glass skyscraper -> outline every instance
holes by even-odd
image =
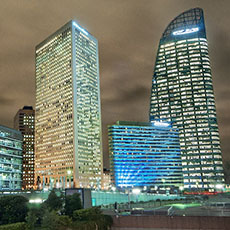
[[[22,110],[21,108],[17,113],[14,118],[14,128],[22,133],[23,141],[22,150],[23,148],[23,155],[22,174],[22,189],[32,189],[34,185],[34,143],[35,115],[34,117],[35,112],[32,106],[24,106]]]
[[[70,21],[41,43],[36,48],[36,112],[35,135],[36,146],[35,149],[35,174],[36,184],[40,187],[78,187],[91,188],[100,187],[102,172],[102,158],[101,125],[100,98],[99,79],[98,42],[91,34],[74,21]]]
[[[22,137],[21,132],[4,126],[0,125],[0,191],[9,190],[21,190],[22,174]]]
[[[219,134],[216,116],[216,112],[210,64],[203,12],[201,8],[194,8],[181,14],[170,23],[162,35],[159,46],[155,65],[155,69],[152,82],[152,87],[150,109],[150,120],[155,119],[163,119],[174,123],[179,131],[185,189],[190,190],[203,190],[213,191],[216,187],[224,184],[224,178],[221,153]]]
[[[154,189],[178,188],[183,185],[182,169],[179,136],[178,131],[168,123],[156,121],[151,123],[118,121],[117,123],[108,127],[110,158],[110,168],[112,184],[114,184],[117,188],[122,189],[136,187],[145,187],[149,190]]]

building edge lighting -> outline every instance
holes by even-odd
[[[81,27],[75,22],[73,20],[73,24],[75,27],[86,35],[88,36],[89,34],[86,30]]]

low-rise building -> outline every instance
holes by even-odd
[[[21,189],[22,175],[22,136],[20,132],[16,130],[0,125],[0,191],[3,190],[16,190]]]
[[[182,167],[178,131],[169,123],[154,121],[150,123],[118,121],[116,124],[108,127],[110,158],[111,181],[118,189],[138,187],[148,189],[166,189],[183,186]]]

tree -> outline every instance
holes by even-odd
[[[27,215],[28,209],[27,205],[28,201],[28,199],[24,198],[26,197],[15,195],[11,196],[4,196],[0,198],[0,224],[7,224],[19,222],[24,222]]]
[[[71,217],[73,217],[73,212],[82,208],[80,196],[80,194],[76,193],[72,194],[74,195],[70,195],[66,196],[65,201],[65,206],[64,211],[66,216],[67,215]]]
[[[52,190],[49,195],[47,200],[44,202],[43,206],[45,205],[50,211],[54,210],[55,211],[60,210],[62,208],[63,200],[61,196],[59,197],[56,195],[55,190]]]
[[[58,225],[57,227],[57,220],[58,218],[56,213],[54,212],[56,211],[48,212],[50,211],[46,211],[44,214],[44,216],[42,220],[41,226],[43,230],[53,230],[57,229]]]
[[[27,217],[26,218],[27,225],[30,230],[34,230],[37,219],[36,213],[37,215],[37,213],[35,209],[31,209],[28,213]]]

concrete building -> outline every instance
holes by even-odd
[[[86,188],[101,188],[102,166],[101,122],[100,97],[99,74],[98,47],[98,42],[89,32],[84,29],[75,21],[70,21],[42,42],[36,48],[36,108],[35,139],[36,143],[35,150],[35,173],[36,183],[39,188],[50,187],[58,187],[67,188],[71,187]]]

